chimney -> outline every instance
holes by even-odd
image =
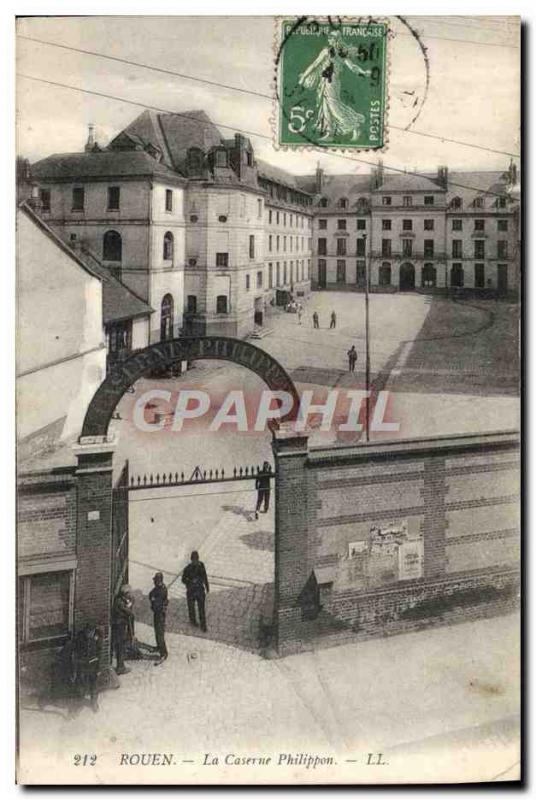
[[[317,162],[315,177],[316,178],[315,183],[315,190],[316,194],[321,194],[323,189],[323,177],[324,173],[320,166],[320,162]]]
[[[384,180],[384,173],[383,160],[379,158],[377,165],[373,168],[372,173],[372,190],[379,188],[383,184]]]
[[[510,187],[514,187],[517,183],[517,168],[512,158],[508,169],[508,183]]]
[[[446,190],[448,190],[448,166],[439,166],[437,172],[437,182],[440,186]]]
[[[95,137],[95,126],[91,122],[88,126],[88,138],[84,148],[86,153],[93,152],[95,149],[96,144]]]

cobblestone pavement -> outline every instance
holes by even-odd
[[[65,707],[50,704],[39,708],[27,700],[21,714],[22,769],[40,768],[51,780],[103,782],[116,777],[121,753],[174,753],[177,766],[155,770],[131,767],[120,773],[121,782],[196,782],[268,780],[263,769],[228,770],[215,776],[202,763],[205,753],[250,755],[309,752],[336,756],[336,768],[314,770],[280,768],[275,781],[368,782],[396,781],[418,776],[422,780],[449,780],[455,771],[457,781],[492,780],[517,776],[519,756],[519,616],[512,615],[310,652],[273,661],[221,643],[168,633],[169,659],[157,668],[149,661],[130,662],[131,673],[122,677],[120,689],[102,694],[97,715],[85,704],[70,716]],[[82,773],[71,765],[74,753],[97,753],[98,769]],[[388,766],[372,770],[365,765],[368,752],[383,753]],[[139,624],[139,637],[151,640],[151,628]]]

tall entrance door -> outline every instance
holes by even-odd
[[[318,284],[319,288],[326,288],[326,281],[327,277],[326,262],[324,259],[318,259]]]
[[[415,270],[414,266],[410,263],[405,263],[400,266],[399,281],[399,287],[400,291],[410,291],[415,289]]]
[[[497,289],[499,294],[503,295],[507,293],[508,289],[508,283],[507,264],[497,264]]]

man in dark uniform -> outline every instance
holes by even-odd
[[[182,574],[182,581],[186,587],[189,618],[191,624],[197,626],[195,610],[195,604],[197,603],[199,618],[199,623],[202,631],[207,631],[205,612],[205,588],[207,594],[209,591],[209,585],[206,570],[204,564],[199,559],[199,555],[197,551],[191,552],[191,561],[185,568]]]
[[[332,329],[336,328],[336,320],[337,320],[336,316],[336,312],[334,310],[331,312],[330,323],[330,329]]]
[[[155,662],[155,667],[167,659],[168,655],[165,639],[165,629],[166,613],[168,605],[168,592],[163,580],[163,575],[160,571],[153,576],[154,587],[149,594],[149,598],[153,614],[154,628],[156,644],[160,654],[160,659]]]
[[[356,345],[352,345],[349,351],[347,351],[348,360],[349,366],[349,371],[354,373],[355,369],[355,365],[357,360],[357,352],[355,346]]]
[[[112,616],[112,639],[117,661],[116,672],[119,675],[128,673],[131,670],[124,665],[124,655],[125,645],[129,635],[133,633],[134,615],[132,608],[133,603],[129,596],[130,588],[128,585],[123,585],[120,590],[113,603]]]
[[[95,713],[99,710],[97,685],[102,647],[102,638],[100,630],[95,626],[88,623],[80,632],[77,637],[75,647],[75,655],[79,690],[83,697],[89,694],[92,709]]]
[[[270,464],[266,460],[263,464],[262,470],[257,477],[255,487],[258,493],[255,514],[255,518],[258,519],[258,513],[264,503],[263,513],[267,513],[269,508],[270,494]]]
[[[312,316],[313,320],[313,325],[314,329],[318,329],[319,327],[319,317],[317,312],[315,311]]]

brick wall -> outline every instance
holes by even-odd
[[[484,614],[498,613],[516,602],[519,565],[519,441],[516,433],[444,437],[356,447],[307,448],[307,438],[292,439],[289,431],[281,430],[275,436],[277,509],[276,524],[276,617],[283,612],[285,623],[276,628],[279,654],[294,652],[319,641],[332,644],[350,637],[375,635]],[[420,603],[420,610],[408,611]]]

